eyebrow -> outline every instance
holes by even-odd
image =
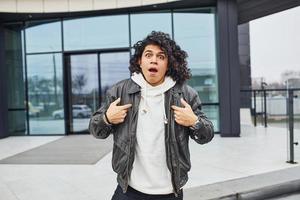
[[[161,54],[166,55],[165,52],[161,51],[156,54]],[[143,53],[147,53],[148,52],[153,53],[153,51],[151,50],[147,50]]]

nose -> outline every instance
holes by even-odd
[[[152,56],[151,61],[152,62],[158,63],[157,62],[157,56]]]

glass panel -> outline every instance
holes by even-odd
[[[296,130],[297,128],[299,132],[300,130],[300,90],[294,90],[294,100],[293,98],[294,104],[294,114],[295,124],[294,126]],[[298,141],[300,141],[299,139]]]
[[[9,111],[8,114],[8,120],[9,122],[8,127],[10,135],[11,136],[15,136],[26,135],[27,133],[26,112],[25,108],[23,111]]]
[[[256,101],[254,101],[254,97],[252,97],[252,106],[254,109],[254,103],[256,103],[255,106],[257,125],[264,125],[265,116],[263,115],[266,109],[267,120],[267,126],[271,126],[283,128],[288,128],[289,124],[289,112],[288,108],[289,104],[288,97],[288,91],[270,90],[266,92],[266,103],[264,100],[264,96],[263,92],[256,92]],[[293,124],[294,128],[294,132],[296,129],[300,130],[300,100],[299,98],[300,90],[294,90],[294,94],[295,98],[293,98],[293,112],[294,122]],[[266,108],[265,107],[266,104]]]
[[[169,33],[172,38],[172,29],[171,24],[172,26],[171,17],[171,13],[144,13],[142,14],[134,14],[130,15],[131,31],[131,44],[132,46],[138,41],[143,39],[149,34],[153,31],[162,31],[166,33]]]
[[[119,15],[117,16],[106,16],[85,18],[69,20],[65,20],[63,23],[64,27],[64,49],[67,50],[90,49],[114,48],[117,47],[129,47],[129,34],[128,15]]]
[[[5,26],[4,32],[5,36],[5,64],[7,68],[8,84],[8,91],[7,95],[8,101],[8,116],[9,120],[8,123],[9,131],[10,135],[26,135],[27,133],[26,125],[25,100],[25,83],[23,59],[23,48],[23,25],[20,23],[16,23],[14,24],[10,24]],[[20,110],[14,110],[12,109],[22,109]]]
[[[219,122],[219,106],[217,105],[203,105],[202,107],[202,111],[203,111],[210,121],[212,121],[212,122],[214,126],[214,130],[215,132],[219,132],[220,131]]]
[[[64,119],[55,120],[54,112],[57,110],[63,110],[64,107],[63,102],[63,92],[62,69],[62,55],[53,53],[54,54],[32,55],[27,55],[28,85],[28,95],[29,101],[28,101],[30,121],[30,134],[65,134],[64,125]]]
[[[105,97],[106,91],[114,84],[122,80],[130,77],[130,73],[128,68],[129,62],[129,52],[122,52],[118,53],[106,53],[100,54],[100,58],[101,76],[101,89],[102,97]]]
[[[26,51],[27,53],[40,52],[44,52],[61,51],[62,44],[61,33],[61,22],[57,20],[53,22],[53,20],[51,21],[34,21],[26,23]]]
[[[300,90],[295,90],[294,93],[293,103],[294,103],[293,109],[294,111],[294,142],[300,142]],[[295,148],[295,160],[298,161],[300,160],[300,149],[299,145],[293,147]]]
[[[98,90],[99,92],[98,67],[98,59],[97,54],[87,54],[83,55],[71,55],[70,61],[71,67],[72,89],[71,87],[72,93],[72,102],[70,110],[72,109],[71,130],[72,132],[87,131],[88,127],[89,119],[92,113],[96,111],[99,106],[99,95]]]
[[[176,10],[174,13],[174,36],[176,41],[188,54],[188,61],[193,77],[188,83],[198,91],[203,103],[218,103],[218,90],[217,67],[216,53],[215,20],[215,15],[213,9],[199,9],[197,10]]]

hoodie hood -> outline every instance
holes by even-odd
[[[167,76],[165,78],[163,83],[157,86],[153,86],[148,83],[144,78],[142,74],[143,73],[134,73],[131,77],[131,79],[141,87],[141,103],[140,107],[143,113],[145,114],[152,108],[149,108],[148,103],[149,99],[153,98],[157,98],[160,97],[162,102],[161,104],[160,102],[160,106],[164,115],[164,123],[167,123],[166,113],[165,112],[164,93],[175,85],[176,83],[171,77]]]
[[[142,74],[143,73],[137,73],[135,71],[131,77],[131,79],[141,87],[142,91],[145,90],[146,90],[146,95],[149,96],[155,96],[163,94],[165,92],[174,86],[176,83],[171,77],[167,76],[165,78],[164,82],[161,84],[157,86],[153,86],[148,83],[144,78]]]

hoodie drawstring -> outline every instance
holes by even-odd
[[[167,124],[168,124],[168,120],[166,116],[165,102],[164,93],[161,93],[162,102],[164,102],[160,105],[162,105],[162,108],[164,116],[164,123]]]
[[[143,106],[142,111],[145,115],[147,113],[149,109],[148,110],[149,107],[147,103],[147,87],[146,83],[145,83],[143,88],[141,89],[145,91],[143,96],[143,91],[141,96],[143,99]]]
[[[149,111],[148,107],[149,108],[147,101],[147,86],[146,86],[143,88],[141,89],[144,90],[144,95],[143,92],[141,96],[143,99],[143,106],[142,110],[143,114],[145,114]],[[162,103],[161,106],[161,108],[163,112],[164,122],[164,124],[168,124],[168,120],[166,116],[165,103],[164,93],[162,93],[160,94]]]

